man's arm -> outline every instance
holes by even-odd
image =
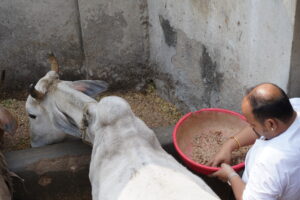
[[[228,182],[231,186],[235,196],[236,200],[242,200],[243,193],[245,188],[245,184],[239,175],[228,165],[223,163],[221,166],[221,169],[213,174],[212,175],[212,176],[217,177],[224,182]]]
[[[228,165],[224,163],[223,163],[220,170],[212,174],[213,177],[218,177],[221,181],[226,182],[231,185],[234,195],[236,199],[237,200],[241,200],[243,197],[243,193],[246,185],[239,175]]]
[[[246,146],[254,144],[255,140],[259,137],[254,131],[250,125],[247,125],[244,129],[234,136],[239,142],[241,147],[244,146]]]
[[[234,138],[231,138],[226,141],[222,146],[220,150],[212,159],[209,163],[208,165],[215,167],[219,166],[221,163],[225,163],[230,164],[231,159],[231,155],[232,151],[239,148],[239,147],[246,146],[254,144],[255,141],[258,137],[249,124],[247,126],[234,136]]]
[[[237,200],[242,200],[242,198],[246,183],[245,185],[244,181],[243,181],[240,176],[236,176],[232,177],[229,181],[231,185],[234,195],[236,199]]]

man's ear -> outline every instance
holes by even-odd
[[[269,118],[265,120],[264,123],[264,124],[268,131],[269,132],[273,133],[276,132],[276,131],[278,127],[278,123],[275,119],[271,118]]]

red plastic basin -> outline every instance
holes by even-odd
[[[191,112],[183,116],[177,123],[174,129],[173,134],[173,142],[176,150],[183,161],[189,168],[195,172],[207,175],[215,172],[221,168],[216,167],[212,167],[197,163],[191,159],[192,151],[192,141],[193,137],[198,134],[202,131],[222,131],[222,135],[226,138],[228,138],[234,135],[244,128],[247,124],[245,117],[238,113],[229,110],[217,108],[207,108],[195,112]],[[243,162],[236,165],[232,166],[234,170],[238,171],[245,167]]]

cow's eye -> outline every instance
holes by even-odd
[[[35,115],[31,114],[28,115],[28,116],[33,119],[37,118],[36,117]]]

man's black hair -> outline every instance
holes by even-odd
[[[250,104],[252,108],[252,112],[255,118],[262,124],[268,118],[276,118],[284,122],[285,123],[289,121],[293,115],[294,110],[291,104],[287,95],[281,88],[274,84],[271,83],[267,83],[276,87],[280,92],[280,96],[274,99],[267,99],[260,95],[258,95],[254,92],[250,92],[259,85],[254,87],[247,90],[248,99]]]

